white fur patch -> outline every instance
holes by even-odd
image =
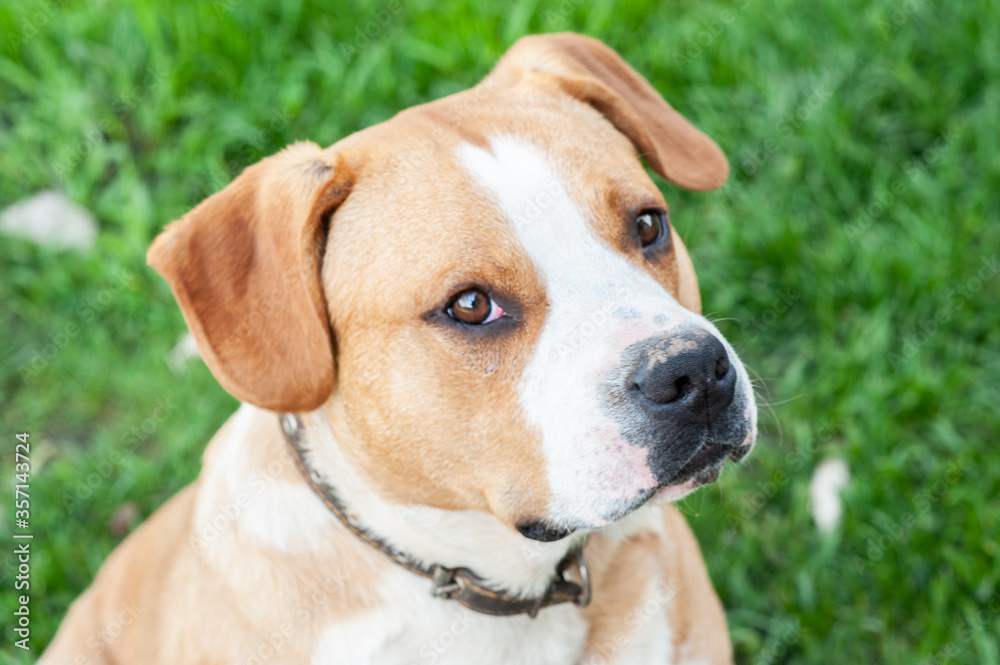
[[[404,626],[386,621],[387,617],[384,610],[380,609],[362,614],[347,620],[337,622],[324,629],[319,638],[310,658],[311,665],[357,664],[362,665],[383,662],[381,658],[389,641],[397,639]]]
[[[261,425],[264,419],[276,419],[275,414],[244,402],[235,415],[231,430],[216,465],[224,475],[224,490],[199,507],[199,521],[212,531],[221,532],[232,526],[258,543],[284,552],[320,549],[335,523],[335,518],[305,484],[291,484],[278,479],[294,466],[294,460],[283,446],[278,456],[258,468],[247,465],[245,454],[248,438],[253,438],[255,426]]]
[[[260,543],[284,552],[309,550],[318,551],[323,547],[325,538],[335,523],[335,518],[323,504],[317,501],[311,489],[304,485],[292,485],[284,482],[276,481],[273,486],[261,491],[257,497],[251,499],[239,517],[238,526],[244,534],[248,535]]]
[[[413,583],[420,578],[395,567],[379,587],[388,604],[376,612],[344,622],[332,624],[323,633],[319,644],[311,656],[311,665],[467,665],[473,663],[477,665],[570,665],[579,662],[586,639],[587,626],[576,607],[564,605],[545,609],[534,620],[525,616],[493,617],[473,612],[456,603],[430,598],[423,586]]]

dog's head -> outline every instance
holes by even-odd
[[[696,275],[660,192],[641,166],[640,155],[661,176],[689,190],[708,190],[725,182],[729,166],[717,146],[676,112],[614,52],[593,39],[568,34],[528,37],[517,43],[479,87],[411,110],[323,150],[303,142],[246,169],[234,182],[165,230],[150,249],[149,262],[167,278],[207,363],[224,387],[240,399],[277,412],[325,409],[347,458],[389,501],[489,511],[530,538],[552,541],[574,529],[599,527],[627,514],[652,498],[672,500],[715,478],[724,461],[743,459],[755,440],[756,408],[746,370],[719,331],[702,316]]]

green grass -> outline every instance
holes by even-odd
[[[93,253],[50,252],[12,238],[0,238],[0,415],[3,425],[1,533],[11,534],[14,432],[32,433],[32,643],[36,653],[50,641],[69,602],[85,587],[121,536],[111,534],[108,519],[124,501],[136,503],[143,518],[197,475],[203,445],[236,405],[198,361],[176,376],[163,360],[185,327],[164,282],[144,265],[144,250],[161,227],[222,186],[243,167],[297,139],[326,144],[411,106],[473,85],[520,34],[570,29],[597,36],[615,48],[727,151],[735,174],[725,191],[695,195],[662,185],[700,274],[705,306],[765,384],[774,412],[762,413],[762,439],[753,460],[684,503],[727,611],[739,660],[751,663],[1000,663],[1000,463],[1000,278],[969,282],[1000,249],[1000,12],[996,3],[858,0],[637,3],[454,2],[446,11],[408,1],[364,44],[356,31],[396,2],[330,10],[318,2],[123,3],[27,1],[0,7],[0,206],[53,187],[95,212],[102,230]],[[811,524],[807,487],[815,464],[833,455],[847,460],[852,473],[842,525],[825,537]],[[11,643],[13,541],[4,536],[0,590],[4,661],[33,661]],[[55,355],[26,381],[20,370],[37,352]],[[159,400],[171,409],[162,423],[151,422]]]

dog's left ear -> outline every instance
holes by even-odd
[[[354,181],[348,167],[311,143],[298,143],[244,170],[232,183],[171,225],[154,241],[147,255],[148,263],[168,281],[206,363],[223,386],[238,399],[275,411],[305,411],[317,408],[330,396],[334,385],[334,361],[332,336],[320,281],[320,273],[329,215],[346,197]]]
[[[574,33],[561,33],[523,37],[510,48],[483,85],[513,86],[531,75],[539,75],[565,93],[590,105],[603,114],[617,129],[628,137],[653,169],[664,178],[688,190],[705,191],[720,187],[728,178],[729,166],[725,156],[716,144],[669,105],[646,80],[627,64],[616,52],[597,40]]]

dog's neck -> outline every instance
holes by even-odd
[[[557,542],[543,543],[527,539],[489,513],[475,510],[456,511],[440,509],[424,505],[402,505],[386,501],[369,485],[352,465],[335,438],[326,411],[321,409],[302,415],[310,465],[330,485],[336,489],[339,498],[366,529],[397,549],[424,563],[439,564],[451,568],[467,567],[497,587],[518,595],[533,596],[543,594],[559,564],[572,548],[580,544],[587,534],[579,532]]]

